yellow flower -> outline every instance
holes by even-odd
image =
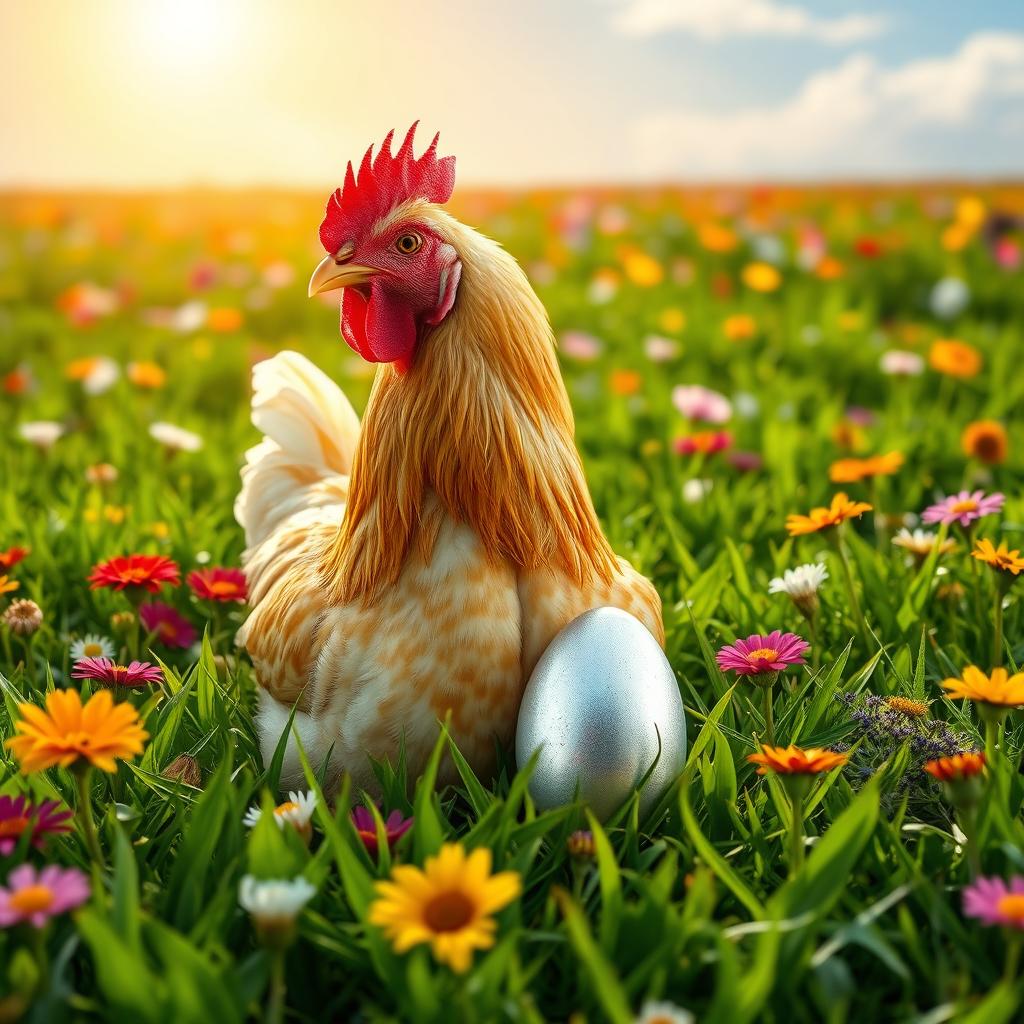
[[[986,217],[986,210],[984,202],[978,196],[968,195],[959,199],[956,209],[956,222],[969,232],[975,230],[983,224]]]
[[[650,287],[661,283],[664,277],[664,272],[660,263],[644,251],[635,247],[625,247],[619,252],[625,274],[634,284],[643,287]]]
[[[968,424],[961,435],[961,444],[964,454],[970,457],[975,457],[985,464],[1000,464],[1006,460],[1008,448],[1007,432],[1000,422],[989,420],[980,420]]]
[[[759,765],[758,774],[766,774],[770,771],[778,774],[789,775],[807,775],[827,772],[846,763],[849,755],[816,748],[803,749],[792,745],[784,748],[762,744],[760,753],[748,755],[747,761]]]
[[[747,265],[742,272],[742,280],[745,285],[755,291],[766,293],[774,291],[781,285],[782,279],[778,270],[770,264],[762,262],[756,262]]]
[[[964,249],[969,243],[973,235],[972,231],[960,223],[953,223],[945,228],[941,234],[941,245],[947,252],[958,252]]]
[[[982,364],[981,354],[973,346],[955,339],[939,339],[934,341],[929,352],[929,365],[937,371],[958,378],[970,378],[979,374]]]
[[[850,501],[845,493],[840,492],[834,496],[829,507],[821,507],[813,508],[808,515],[791,514],[787,518],[786,525],[790,536],[795,536],[813,533],[838,525],[846,520],[871,510],[873,506],[867,503]]]
[[[0,574],[0,595],[12,592],[18,589],[20,585],[19,581],[12,580],[11,581],[7,575]]]
[[[989,565],[997,570],[1011,574],[1016,577],[1024,570],[1024,559],[1021,558],[1019,549],[1009,550],[1007,541],[1002,541],[997,548],[993,545],[991,541],[983,538],[976,541],[976,546],[971,556]]]
[[[864,324],[864,318],[862,313],[857,310],[844,310],[839,313],[837,317],[837,323],[840,329],[847,332],[854,332],[862,329]]]
[[[18,734],[5,742],[19,759],[22,772],[27,774],[57,765],[67,768],[84,761],[107,772],[115,772],[117,760],[130,758],[142,752],[144,740],[149,736],[140,726],[136,709],[128,702],[115,704],[109,690],[97,691],[84,706],[77,690],[54,690],[46,696],[46,711],[27,702],[19,705],[21,719],[14,724]]]
[[[894,474],[902,465],[905,458],[898,452],[893,451],[884,455],[865,458],[849,458],[836,461],[830,467],[830,478],[833,482],[842,483],[857,482],[877,476]]]
[[[919,701],[904,697],[898,696],[893,696],[886,700],[887,706],[892,710],[913,718],[918,718],[927,716],[929,709],[929,703],[924,701]]]
[[[723,324],[723,333],[728,340],[733,341],[751,340],[758,334],[758,326],[756,320],[748,314],[735,314],[726,318]]]
[[[677,333],[683,330],[686,325],[686,318],[685,313],[680,309],[673,306],[662,311],[659,318],[659,325],[662,330],[669,333]]]
[[[1024,704],[1024,673],[1018,673],[1010,677],[1004,668],[994,668],[990,677],[974,666],[969,666],[963,670],[962,678],[948,678],[941,683],[950,699],[966,699],[985,704],[1003,707],[1015,707]]]
[[[390,880],[376,882],[377,898],[369,909],[369,922],[383,929],[398,954],[428,942],[435,958],[460,973],[470,968],[474,950],[491,948],[497,926],[492,915],[515,899],[521,891],[520,876],[514,872],[491,873],[492,860],[490,850],[480,847],[467,855],[462,845],[446,843],[436,856],[428,858],[423,869],[410,865],[400,865],[393,868]]]
[[[152,362],[143,361],[129,363],[126,371],[129,381],[138,388],[149,390],[156,390],[162,388],[166,381],[166,373],[160,366]]]

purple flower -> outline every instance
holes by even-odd
[[[810,645],[797,635],[776,630],[767,635],[754,634],[745,639],[737,640],[735,644],[722,647],[715,658],[720,668],[734,671],[739,675],[757,675],[781,671],[792,665],[805,665],[804,655]]]
[[[1013,876],[1008,883],[1002,879],[980,877],[963,890],[963,910],[965,915],[975,918],[990,926],[999,925],[1024,930],[1024,876]]]
[[[7,856],[14,850],[21,836],[27,832],[31,834],[31,842],[38,848],[42,846],[44,837],[49,834],[66,833],[72,830],[67,823],[72,816],[72,811],[62,808],[58,801],[46,801],[34,806],[23,795],[13,798],[7,795],[0,795],[0,855]]]
[[[65,869],[55,865],[46,866],[39,873],[31,864],[23,864],[11,871],[6,886],[0,886],[0,928],[27,922],[36,928],[42,928],[50,919],[84,903],[91,896],[88,878],[83,872],[73,868]]]
[[[371,811],[364,807],[360,806],[352,810],[352,821],[360,837],[371,856],[377,856],[378,846],[375,820]],[[404,819],[399,810],[393,810],[384,821],[386,838],[389,848],[393,848],[396,842],[412,827],[413,818]]]
[[[922,522],[927,524],[938,523],[949,525],[956,523],[964,527],[981,517],[997,513],[1002,508],[1005,498],[1001,492],[986,496],[980,489],[973,492],[962,490],[957,494],[946,497],[939,502],[927,508],[922,515]]]

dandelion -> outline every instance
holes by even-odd
[[[858,517],[865,512],[872,510],[872,504],[851,501],[845,493],[840,492],[833,497],[830,506],[813,508],[808,515],[791,514],[787,516],[786,525],[790,536],[799,536],[821,531],[837,526],[851,518]]]
[[[976,348],[959,340],[951,339],[941,339],[934,341],[929,351],[929,365],[935,370],[950,377],[966,379],[976,376],[982,368],[982,357]]]
[[[210,567],[188,573],[187,583],[198,599],[219,602],[231,602],[244,603],[247,599],[248,594],[245,574],[239,569],[220,567]]]
[[[1005,427],[996,420],[980,420],[968,424],[961,436],[961,446],[964,454],[988,465],[997,465],[1006,461],[1008,450],[1008,437]]]
[[[31,842],[37,849],[42,847],[46,836],[71,832],[71,828],[68,823],[73,813],[55,801],[45,801],[39,804],[33,804],[24,796],[12,797],[8,795],[0,795],[0,856],[10,856],[23,835],[28,834]]]
[[[5,885],[0,887],[0,928],[26,923],[37,929],[44,927],[50,919],[75,908],[86,902],[90,896],[88,877],[78,869],[49,865],[39,871],[31,864],[23,864],[11,871]]]
[[[71,660],[77,662],[84,659],[111,658],[115,655],[114,645],[109,638],[96,634],[86,634],[85,636],[74,641],[70,647]]]
[[[958,524],[964,528],[980,518],[997,513],[1004,507],[1005,495],[997,492],[986,496],[982,490],[969,491],[963,490],[958,493],[942,499],[924,510],[921,517],[923,523],[928,524],[940,523],[946,525]]]
[[[916,376],[922,374],[926,365],[923,357],[916,353],[904,350],[893,349],[883,353],[880,359],[880,368],[882,372],[890,376]]]
[[[302,792],[291,791],[288,795],[288,799],[274,809],[274,821],[282,829],[287,825],[293,826],[307,844],[312,836],[311,820],[317,804],[317,796],[314,791]],[[262,817],[262,808],[258,805],[252,805],[243,817],[243,825],[252,829]]]
[[[164,677],[160,668],[147,662],[132,661],[127,665],[116,664],[110,657],[86,657],[76,661],[72,669],[72,677],[76,679],[88,679],[109,686],[118,686],[132,688],[137,688],[150,684],[160,684]]]
[[[148,430],[150,437],[172,452],[195,452],[201,449],[203,445],[203,440],[200,436],[181,427],[165,422],[159,421],[151,424]]]
[[[39,450],[44,452],[49,451],[65,432],[63,424],[53,421],[33,421],[23,423],[18,426],[18,434],[24,440],[36,446]]]
[[[133,554],[113,558],[94,567],[89,577],[90,589],[108,588],[120,591],[157,593],[165,583],[176,586],[180,583],[180,571],[176,563],[162,555]]]
[[[378,853],[378,840],[375,819],[371,811],[364,807],[354,807],[351,813],[351,819],[359,837],[372,857],[376,857]],[[390,850],[413,825],[413,818],[404,818],[400,810],[393,810],[383,822],[386,841]]]
[[[28,599],[23,599],[12,602],[2,615],[3,623],[15,634],[24,637],[31,637],[40,627],[44,617],[42,611],[37,603]]]
[[[435,959],[461,974],[470,967],[474,951],[487,949],[494,945],[496,925],[493,915],[515,899],[521,891],[520,876],[515,872],[508,871],[491,874],[492,856],[489,849],[480,847],[467,854],[460,844],[445,843],[437,855],[427,859],[423,869],[410,865],[400,865],[393,868],[390,880],[377,882],[375,886],[377,896],[369,911],[369,921],[384,930],[396,952],[402,953],[421,943],[429,943]]]
[[[901,453],[893,451],[885,455],[862,458],[849,458],[836,461],[831,464],[829,472],[830,479],[837,483],[847,483],[864,481],[879,476],[894,474],[904,464],[904,458]]]
[[[153,637],[165,647],[179,649],[187,649],[197,641],[197,630],[183,615],[170,605],[159,602],[148,602],[139,606],[139,618],[146,633]]]
[[[9,570],[24,559],[29,553],[28,549],[21,547],[13,546],[4,551],[0,551],[0,570]]]
[[[947,554],[956,548],[956,542],[932,532],[917,528],[912,531],[903,526],[892,540],[893,545],[902,548],[911,554],[917,563],[921,564],[937,549],[939,555]]]
[[[671,399],[677,410],[687,419],[716,424],[727,422],[732,417],[732,407],[729,401],[724,395],[699,385],[678,386],[673,389]]]

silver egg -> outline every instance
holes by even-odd
[[[516,757],[520,769],[539,748],[538,761],[529,783],[529,792],[539,808],[546,809],[572,802],[576,791],[599,819],[605,820],[629,797],[660,754],[659,761],[641,793],[640,814],[648,811],[686,764],[686,729],[682,701],[673,670],[656,640],[639,620],[618,608],[604,607],[581,614],[556,635],[538,662],[526,686],[517,724]]]

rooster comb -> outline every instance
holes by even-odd
[[[439,204],[445,203],[453,193],[455,178],[455,156],[448,156],[438,159],[436,151],[439,135],[435,135],[429,147],[418,159],[413,154],[413,144],[418,121],[409,128],[397,153],[390,153],[394,130],[388,132],[374,159],[371,145],[366,151],[357,173],[353,172],[352,162],[348,163],[343,186],[335,191],[328,201],[325,216],[319,230],[320,239],[328,254],[336,252],[402,203],[418,197]]]

